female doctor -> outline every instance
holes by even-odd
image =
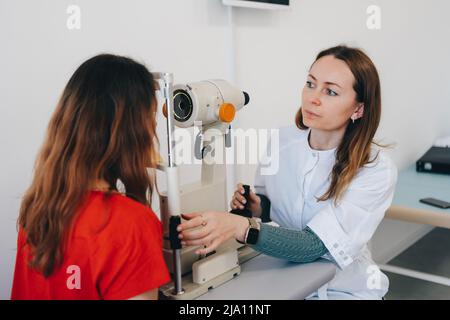
[[[263,176],[257,171],[255,182],[255,192],[250,192],[248,207],[253,216],[276,222],[279,226],[264,224],[255,219],[219,212],[203,212],[184,214],[186,221],[179,226],[180,237],[185,245],[204,245],[197,252],[202,255],[213,251],[222,243],[232,237],[265,254],[295,262],[310,262],[322,257],[333,261],[338,267],[335,277],[327,285],[308,297],[312,299],[382,299],[388,289],[389,281],[372,260],[367,245],[391,203],[397,178],[397,168],[380,147],[373,139],[379,124],[381,111],[380,81],[376,68],[368,56],[359,49],[342,46],[338,46],[320,52],[310,69],[302,94],[302,105],[297,113],[294,126],[280,129],[279,139],[279,169],[276,174]],[[244,208],[243,185],[239,184],[231,203],[233,209]]]

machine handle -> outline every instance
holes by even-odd
[[[244,190],[244,194],[243,195],[246,200],[246,205],[245,203],[244,209],[234,209],[229,212],[231,213],[245,217],[252,217],[252,213],[248,208],[249,201],[250,195],[250,186],[248,185],[243,185]]]
[[[181,223],[181,219],[180,216],[171,216],[169,220],[169,238],[172,250],[178,249],[182,249],[181,241],[178,236],[179,232],[178,234],[177,228],[180,223]]]

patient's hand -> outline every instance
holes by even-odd
[[[244,190],[243,185],[239,183],[231,201],[230,205],[232,209],[244,209],[244,205],[246,204],[246,201],[243,195],[244,194]],[[250,191],[248,207],[247,208],[252,212],[253,216],[258,217],[262,216],[261,215],[262,210],[261,205],[261,201],[260,197],[255,194],[251,189]]]
[[[213,251],[221,244],[229,239],[234,237],[236,240],[244,241],[245,234],[249,224],[248,219],[240,216],[224,212],[206,211],[208,212],[198,212],[187,214],[182,214],[182,218],[189,220],[183,223],[178,226],[179,235],[183,245],[194,246],[202,245],[207,247],[196,251],[197,254],[206,254]]]

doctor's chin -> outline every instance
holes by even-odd
[[[260,0],[84,1],[1,1],[0,28],[4,34],[0,78],[2,155],[2,188],[0,298],[5,307],[28,310],[62,304],[66,300],[77,300],[75,312],[83,312],[82,300],[110,300],[106,306],[141,313],[149,308],[174,318],[275,317],[292,308],[317,308],[311,300],[365,300],[376,311],[404,300],[450,300],[450,77],[450,42],[446,41],[450,23],[441,13],[450,11],[449,1]],[[105,303],[89,302],[90,308],[104,308]],[[33,302],[33,309],[19,307]]]

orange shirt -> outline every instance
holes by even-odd
[[[162,254],[162,225],[151,209],[129,198],[119,194],[114,194],[105,199],[103,192],[92,191],[88,196],[86,202],[74,220],[73,231],[67,243],[67,247],[61,267],[54,270],[53,274],[46,278],[40,273],[28,266],[30,248],[25,242],[25,236],[23,229],[19,231],[16,262],[11,299],[127,299],[156,288],[170,281],[170,276]]]

